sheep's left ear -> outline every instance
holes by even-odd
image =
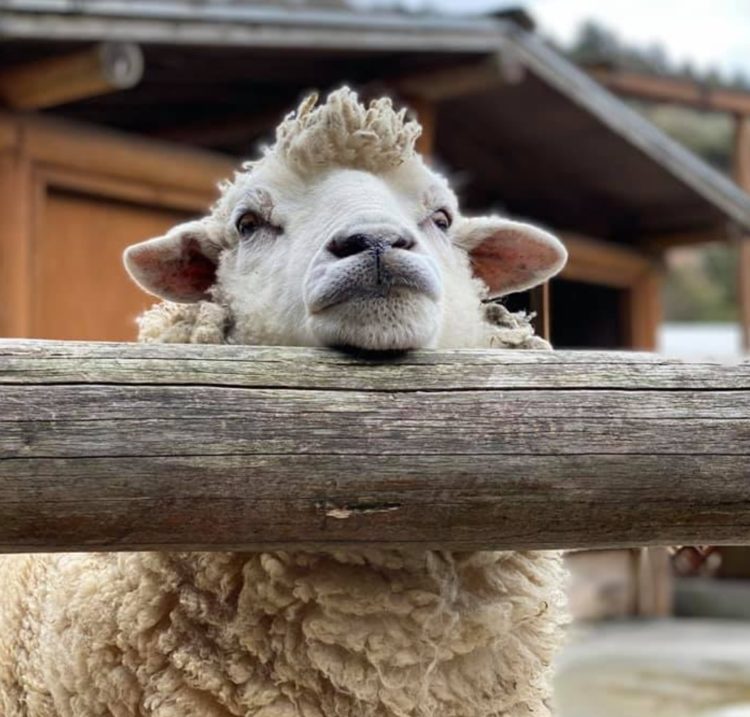
[[[496,217],[464,219],[454,227],[454,241],[469,253],[474,273],[488,285],[490,298],[525,290],[544,282],[559,272],[567,261],[567,251],[557,238],[545,231],[532,225]]]

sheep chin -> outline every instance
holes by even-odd
[[[440,303],[423,294],[408,290],[390,292],[387,296],[356,297],[333,305],[326,309],[309,315],[308,322],[310,330],[320,345],[332,347],[347,347],[372,351],[399,351],[434,347],[441,322],[442,310]]]

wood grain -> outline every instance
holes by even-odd
[[[361,357],[329,350],[277,347],[109,344],[0,340],[0,551],[171,549],[241,549],[367,545],[481,549],[572,548],[691,543],[750,543],[750,364],[686,363],[645,354],[597,352],[521,352],[494,350],[421,351],[390,357]]]

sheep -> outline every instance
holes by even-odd
[[[4,717],[199,717],[524,717],[550,714],[550,663],[561,641],[565,621],[564,572],[558,552],[459,552],[363,549],[242,553],[156,552],[6,556],[0,562],[0,711]],[[140,319],[140,341],[330,346],[380,351],[438,347],[547,347],[524,318],[489,300],[542,282],[561,269],[566,253],[559,241],[540,228],[499,217],[464,218],[446,180],[427,166],[414,148],[421,128],[384,98],[364,107],[352,91],[343,87],[320,104],[311,96],[279,125],[275,144],[222,185],[220,198],[206,217],[176,226],[165,235],[128,247],[124,257],[127,270],[140,287],[164,300]]]

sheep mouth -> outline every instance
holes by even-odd
[[[440,281],[434,268],[427,261],[384,261],[378,257],[377,260],[350,262],[342,267],[338,261],[336,265],[323,267],[322,271],[313,272],[307,284],[306,301],[308,312],[312,315],[319,314],[341,304],[353,302],[366,304],[370,302],[386,302],[409,294],[421,295],[435,302],[439,301],[441,297]]]
[[[342,304],[353,302],[386,302],[397,297],[401,297],[407,294],[423,295],[435,301],[440,297],[431,292],[427,286],[422,287],[412,284],[400,284],[392,283],[387,286],[380,286],[375,288],[363,287],[356,287],[340,290],[334,287],[331,291],[324,293],[314,301],[308,304],[308,310],[311,315],[319,314]]]

